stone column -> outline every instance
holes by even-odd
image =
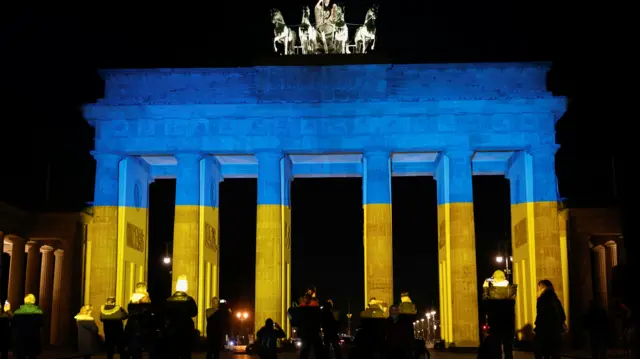
[[[52,301],[54,278],[54,260],[53,247],[45,245],[40,250],[42,253],[42,258],[40,278],[39,298],[38,302],[44,314],[43,337],[49,342],[50,337],[51,323]]]
[[[198,284],[198,296],[197,300],[198,308],[198,314],[197,329],[206,334],[206,309],[210,307],[212,298],[219,296],[218,286],[219,258],[219,185],[222,179],[220,171],[221,167],[219,163],[214,156],[207,156],[200,161],[201,174],[200,189],[200,225],[201,237],[198,275],[201,279]]]
[[[436,170],[439,233],[438,248],[442,285],[444,303],[441,304],[441,321],[444,331],[443,336],[447,344],[453,344],[457,347],[479,347],[478,297],[475,238],[471,161],[473,150],[466,148],[454,148],[441,154]]]
[[[176,192],[172,274],[172,291],[174,291],[178,276],[185,275],[188,281],[188,294],[197,300],[198,296],[198,281],[200,230],[199,226],[200,218],[199,202],[200,182],[200,161],[203,155],[196,153],[176,154],[178,162],[178,170],[176,180]]]
[[[546,278],[552,282],[565,310],[568,311],[568,298],[565,294],[568,290],[569,281],[564,278],[564,273],[568,273],[568,263],[566,243],[562,244],[559,230],[557,185],[555,171],[555,155],[558,145],[546,145],[515,153],[510,160],[506,178],[510,179],[511,199],[512,242],[514,266],[519,272],[513,277],[518,285],[517,308],[517,330],[534,324],[536,314],[537,282]]]
[[[368,152],[363,155],[363,197],[364,219],[364,239],[365,285],[365,303],[372,298],[383,301],[388,308],[393,302],[393,254],[391,196],[391,169],[390,152]]]
[[[54,251],[55,260],[54,271],[53,290],[51,312],[50,344],[55,345],[60,345],[64,336],[62,321],[63,321],[62,311],[63,307],[63,293],[64,259],[64,251],[60,249]]]
[[[290,193],[291,181],[293,180],[291,159],[285,155],[281,163],[281,183],[282,189],[281,198],[282,220],[282,309],[281,318],[282,328],[287,335],[287,339],[291,337],[291,327],[288,318],[287,310],[292,303],[291,298],[291,222]]]
[[[27,266],[26,271],[25,294],[33,294],[37,298],[39,298],[39,285],[41,260],[40,253],[40,243],[33,241],[27,242]]]
[[[281,174],[281,162],[284,156],[280,153],[261,153],[257,155],[258,161],[258,177],[257,181],[258,187],[256,235],[256,252],[255,313],[255,327],[256,331],[261,327],[267,318],[282,318],[283,303],[283,279],[282,242],[283,226]]]
[[[612,240],[605,242],[606,262],[606,273],[607,289],[608,295],[613,295],[613,272],[614,268],[618,265],[618,258],[617,243]]]
[[[23,304],[25,294],[24,291],[25,275],[24,268],[25,250],[26,242],[24,239],[17,237],[11,237],[12,245],[8,289],[8,299],[13,310],[17,309],[21,305]]]
[[[617,243],[612,240],[605,242],[605,246],[607,261],[607,266],[608,280],[611,280],[612,271],[618,264],[618,258]]]
[[[93,155],[96,161],[96,179],[94,195],[93,218],[89,234],[92,245],[91,252],[86,254],[91,256],[90,265],[90,279],[89,298],[85,298],[86,303],[102,303],[108,296],[116,296],[118,240],[118,204],[119,182],[119,163],[121,159],[120,155],[98,153],[94,152]]]
[[[0,305],[3,305],[5,299],[4,294],[5,296],[5,292],[4,285],[1,285],[2,282],[3,284],[4,272],[4,255],[5,251],[4,234],[1,230],[0,233],[0,240],[2,247],[2,252],[0,252],[0,300]]]
[[[608,304],[607,295],[606,266],[606,253],[605,249],[601,244],[592,248],[592,266],[593,274],[592,272],[594,287],[594,298],[603,308],[607,308],[607,302]]]

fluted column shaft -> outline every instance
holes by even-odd
[[[93,219],[89,239],[91,243],[91,252],[86,255],[91,257],[89,273],[89,297],[85,301],[96,304],[101,303],[108,297],[116,295],[118,269],[117,265],[118,251],[118,218],[119,166],[122,157],[117,155],[93,152],[96,163],[96,176],[93,211]]]
[[[594,288],[594,296],[596,300],[602,307],[607,308],[607,295],[606,268],[606,257],[605,248],[600,245],[592,248],[593,263],[592,270],[593,268]]]
[[[198,299],[199,268],[200,208],[199,202],[200,186],[200,161],[203,155],[196,153],[187,153],[185,154],[175,154],[178,162],[176,181],[176,194],[174,228],[172,288],[172,293],[175,289],[178,277],[182,275],[186,276],[188,283],[188,295]]]
[[[25,281],[24,262],[26,241],[21,238],[13,237],[12,240],[12,246],[8,288],[8,296],[12,309],[16,309],[23,303],[24,297],[24,285]]]
[[[479,342],[477,268],[476,261],[475,226],[473,203],[472,168],[472,158],[474,151],[467,148],[451,148],[441,154],[436,170],[439,233],[438,240],[438,249],[441,301],[440,320],[446,345],[454,344],[458,347],[477,347]]]
[[[39,298],[38,302],[44,314],[43,337],[49,340],[50,336],[52,300],[54,277],[54,259],[53,248],[49,246],[42,246],[41,250],[42,254],[42,258],[40,278]]]
[[[260,153],[256,155],[258,159],[258,170],[257,187],[258,191],[256,224],[255,309],[255,330],[259,330],[261,324],[268,318],[281,318],[283,314],[283,280],[282,271],[283,265],[282,246],[283,222],[281,162],[284,154],[278,153]]]
[[[64,251],[59,249],[54,252],[55,259],[53,289],[51,313],[50,343],[54,345],[59,344],[63,336],[62,331],[62,317],[61,313],[63,305],[62,301],[63,297],[62,292],[63,288],[64,262]]]
[[[606,271],[607,287],[609,295],[612,295],[613,291],[613,272],[614,268],[618,265],[618,257],[617,246],[616,242],[612,241],[605,242],[606,262]]]
[[[365,282],[365,300],[366,304],[372,298],[382,301],[388,308],[393,302],[393,264],[391,184],[391,170],[390,153],[381,151],[365,153],[363,157],[363,198],[364,226],[363,231]]]
[[[40,243],[35,242],[31,241],[32,242],[27,243],[27,264],[26,273],[25,290],[25,294],[33,294],[37,299],[39,296],[39,285],[41,261],[40,254]]]

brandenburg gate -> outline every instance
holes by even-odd
[[[173,277],[188,275],[190,293],[199,305],[198,329],[205,329],[204,313],[211,297],[218,296],[219,256],[219,183],[225,179],[243,177],[257,178],[257,199],[255,323],[259,327],[268,316],[288,327],[286,311],[291,302],[291,235],[290,182],[301,177],[362,177],[364,217],[364,267],[365,295],[393,303],[391,176],[434,176],[437,182],[439,276],[442,335],[447,344],[466,347],[479,345],[478,306],[472,180],[472,175],[503,175],[510,180],[514,280],[519,286],[517,321],[520,328],[535,321],[536,281],[550,278],[565,305],[568,301],[566,237],[559,230],[557,186],[553,159],[557,150],[554,125],[566,109],[566,99],[554,97],[545,87],[549,63],[497,63],[491,64],[294,66],[190,69],[102,70],[105,85],[104,98],[84,108],[85,116],[96,129],[94,158],[97,162],[93,220],[88,245],[85,302],[102,303],[108,295],[116,295],[119,303],[127,303],[136,282],[147,280],[149,184],[159,178],[176,178]]]

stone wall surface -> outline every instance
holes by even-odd
[[[420,64],[402,65],[289,66],[252,67],[248,68],[187,69],[122,70],[104,70],[102,75],[106,82],[105,97],[100,103],[114,105],[195,104],[230,103],[358,101],[419,101],[461,99],[500,99],[552,97],[546,90],[546,73],[550,67],[547,63],[523,63],[519,64],[459,64],[437,65]]]
[[[103,152],[144,153],[165,153],[194,150],[217,153],[253,153],[260,150],[277,149],[290,152],[359,152],[366,148],[376,147],[392,151],[436,151],[449,146],[517,150],[532,145],[554,144],[555,123],[565,109],[565,99],[552,97],[545,84],[548,64],[378,65],[295,67],[264,67],[221,69],[108,70],[101,72],[106,84],[105,98],[85,108],[85,115],[96,128],[96,149]]]

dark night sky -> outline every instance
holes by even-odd
[[[0,157],[0,200],[31,210],[78,210],[93,199],[94,164],[89,154],[93,144],[93,131],[81,118],[79,106],[100,97],[102,85],[95,71],[100,67],[178,67],[252,64],[271,56],[271,28],[268,9],[278,6],[289,24],[297,24],[302,3],[313,7],[315,1],[273,1],[263,2],[209,2],[215,6],[160,5],[157,1],[151,8],[120,6],[110,3],[98,7],[11,9],[0,14],[0,51],[3,65],[0,83],[0,135],[3,141]],[[394,0],[380,2],[377,51],[396,61],[448,62],[552,60],[555,64],[549,79],[551,90],[573,98],[568,114],[558,123],[558,142],[563,146],[557,158],[561,194],[577,206],[609,205],[613,200],[611,160],[615,150],[606,148],[611,134],[596,147],[591,140],[609,130],[590,125],[605,116],[607,95],[594,101],[593,89],[601,75],[581,59],[592,51],[584,45],[591,39],[568,7],[506,1],[459,2]],[[315,283],[321,295],[333,295],[343,310],[349,297],[355,310],[360,310],[363,300],[361,179],[297,179],[292,184],[293,230],[293,273],[294,297],[306,283]],[[437,303],[437,244],[435,182],[430,178],[393,178],[393,224],[396,291],[410,290],[421,308]],[[256,193],[255,180],[228,180],[221,185],[221,296],[252,304],[254,270],[255,212]],[[502,177],[474,178],[479,277],[485,277],[494,269],[489,258],[509,233],[508,185]],[[154,281],[169,275],[153,264],[164,253],[164,242],[171,241],[174,181],[159,181],[152,185],[150,279]],[[368,1],[346,1],[347,22],[362,23]],[[50,197],[46,200],[47,167],[50,163]],[[338,200],[341,206],[330,206]]]

